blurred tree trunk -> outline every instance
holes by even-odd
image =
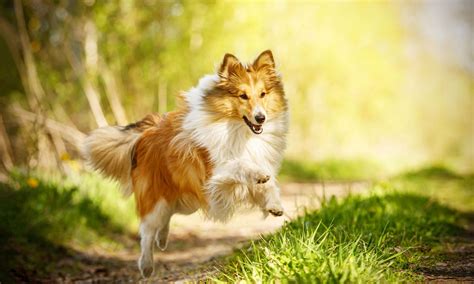
[[[28,83],[24,86],[26,90],[29,104],[31,109],[36,112],[41,112],[41,101],[44,97],[44,90],[41,85],[36,68],[36,67],[31,49],[30,42],[26,28],[24,15],[21,0],[15,0],[14,5],[17,24],[23,58],[23,62],[25,66],[26,78]]]
[[[85,55],[85,60],[81,61],[78,55],[77,56],[69,43],[64,46],[64,50],[67,58],[77,79],[80,81],[81,85],[88,102],[97,126],[101,127],[109,125],[108,124],[101,106],[99,93],[93,83],[93,79],[97,73],[98,58],[97,47],[97,36],[95,28],[93,24],[90,20],[86,20],[83,24],[83,29],[85,36],[83,47]]]
[[[12,107],[13,113],[19,118],[26,121],[30,124],[36,120],[40,119],[44,120],[46,128],[57,135],[61,136],[64,140],[68,142],[73,146],[79,151],[81,150],[81,146],[86,135],[75,128],[61,123],[51,119],[47,118],[41,118],[36,114],[23,109],[20,106],[16,105]]]
[[[85,94],[96,123],[98,127],[108,126],[105,116],[100,103],[100,98],[98,93],[92,84],[85,71],[82,67],[82,64],[69,46],[65,46],[64,50],[66,54],[68,60],[76,76],[80,82],[83,90]]]
[[[0,152],[2,159],[1,161],[6,172],[10,171],[13,167],[13,153],[9,139],[8,134],[7,134],[2,115],[0,113]]]
[[[64,172],[64,166],[61,156],[66,153],[67,149],[63,139],[67,140],[67,135],[62,134],[63,130],[67,132],[67,127],[62,126],[55,129],[50,127],[51,122],[47,118],[47,111],[45,107],[47,105],[47,98],[45,90],[42,85],[36,66],[26,25],[26,21],[21,0],[14,0],[14,10],[17,29],[4,18],[0,18],[0,33],[4,38],[13,59],[18,70],[28,105],[32,112],[29,112],[18,107],[14,108],[13,114],[17,116],[17,121],[22,124],[22,129],[28,129],[23,132],[25,144],[25,150],[31,149],[27,155],[28,159],[27,164],[31,167],[41,167],[45,169],[58,168]],[[1,117],[0,134],[0,152],[2,152],[2,162],[7,170],[11,169],[13,162],[13,152],[9,143],[5,127],[3,127],[3,117]]]
[[[121,102],[120,99],[119,89],[112,73],[108,67],[104,62],[101,66],[101,75],[104,81],[106,88],[106,94],[113,113],[116,120],[117,124],[124,125],[128,124],[128,121],[126,117],[125,111]]]
[[[26,84],[24,84],[25,91],[27,95],[27,99],[30,107],[39,119],[34,122],[34,133],[32,136],[37,141],[37,161],[38,165],[42,165],[46,168],[51,167],[51,156],[55,156],[56,163],[58,167],[63,168],[60,158],[61,154],[54,144],[51,140],[48,132],[44,125],[45,121],[44,122],[45,117],[42,102],[45,97],[45,92],[40,82],[33,55],[31,49],[30,42],[25,22],[24,14],[21,0],[15,0],[14,7],[23,58],[24,67],[24,71],[26,71]]]

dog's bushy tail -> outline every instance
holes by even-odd
[[[145,130],[156,125],[161,118],[155,114],[150,114],[141,121],[125,126],[109,126],[100,128],[93,131],[86,137],[83,150],[84,157],[89,165],[94,169],[109,177],[113,178],[121,183],[124,195],[129,196],[132,192],[131,172],[134,161],[134,156],[135,144]]]

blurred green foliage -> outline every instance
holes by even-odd
[[[310,182],[333,181],[345,181],[368,180],[374,180],[382,177],[384,173],[381,169],[381,166],[376,163],[360,159],[344,160],[339,160],[334,159],[317,162],[289,160],[284,160],[281,167],[280,176],[283,181],[303,181]]]
[[[433,178],[437,179],[441,178],[448,179],[457,179],[462,177],[452,170],[445,166],[441,165],[432,165],[430,166],[421,168],[405,172],[400,174],[399,177],[403,178],[422,179]]]
[[[50,117],[68,124],[74,124],[84,132],[96,127],[80,81],[89,80],[99,94],[101,105],[110,124],[116,123],[106,94],[110,91],[104,75],[107,70],[113,75],[118,95],[131,122],[152,111],[172,109],[178,92],[191,88],[205,73],[212,73],[226,52],[234,53],[244,61],[250,60],[264,49],[272,49],[283,77],[290,104],[291,122],[287,155],[289,159],[307,161],[342,160],[366,160],[378,163],[383,171],[393,173],[403,168],[440,161],[463,172],[473,172],[474,126],[472,122],[473,101],[472,97],[473,73],[454,63],[452,49],[444,48],[441,56],[431,51],[433,43],[419,30],[420,26],[432,25],[423,16],[431,8],[420,3],[384,2],[205,1],[88,1],[23,1],[32,49],[42,85],[46,91],[45,106]],[[16,69],[10,64],[0,75],[0,88],[3,109],[15,102],[27,104],[15,76]],[[7,3],[0,5],[0,12],[14,27],[13,5]],[[446,36],[438,27],[453,23],[435,22],[431,32],[438,36]],[[12,62],[3,43],[0,43],[1,62]],[[14,138],[14,149],[21,157],[24,141]],[[15,133],[14,119],[10,117],[8,131]],[[78,71],[72,68],[71,61],[78,62]],[[466,38],[456,43],[466,46]]]

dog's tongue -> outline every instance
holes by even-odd
[[[254,133],[256,134],[260,134],[263,132],[263,128],[262,125],[252,125]]]

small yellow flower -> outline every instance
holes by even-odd
[[[27,184],[32,188],[37,188],[39,184],[39,181],[36,179],[31,177],[27,179]]]
[[[70,160],[71,158],[69,154],[67,153],[63,153],[61,156],[61,160],[66,161]]]

